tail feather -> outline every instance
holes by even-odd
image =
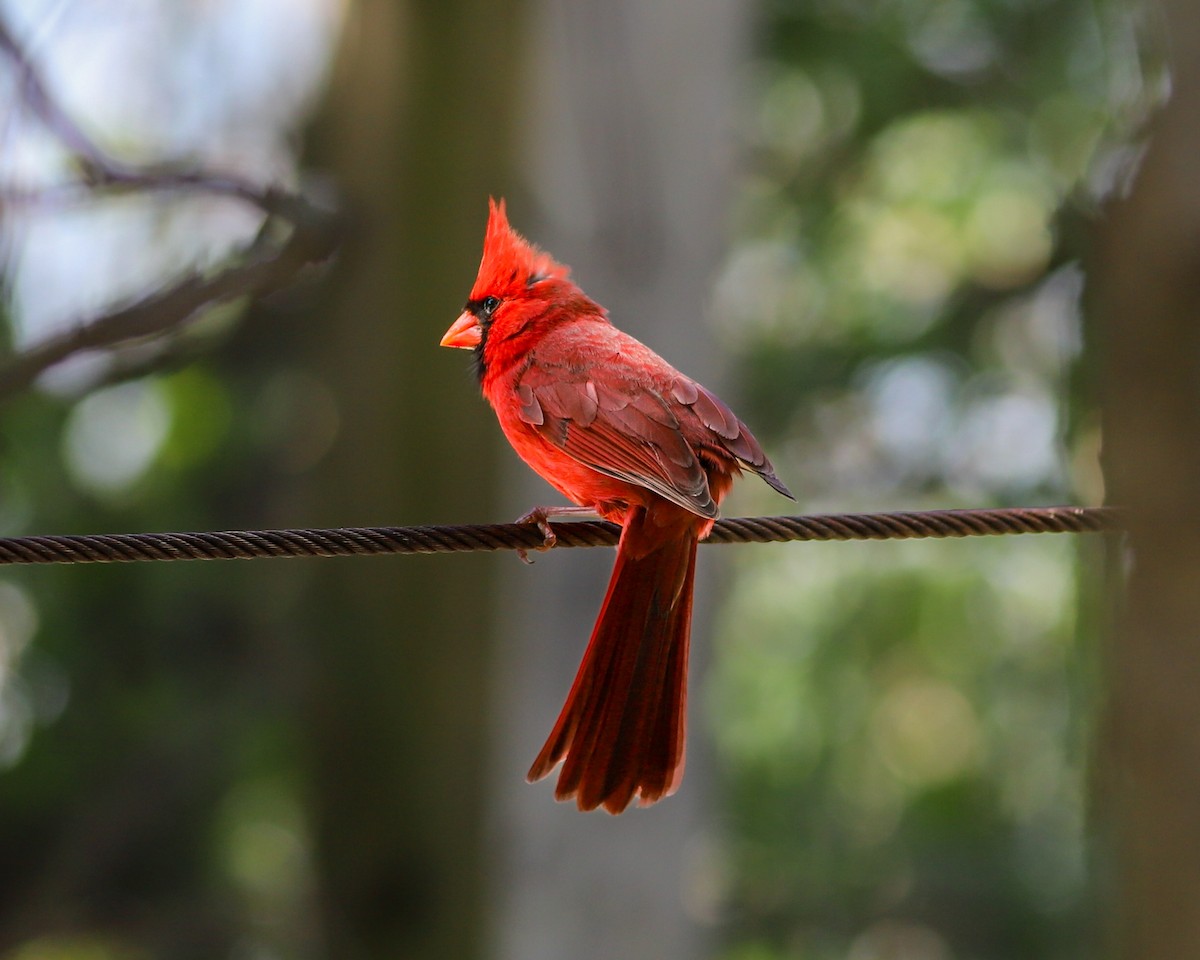
[[[697,540],[695,528],[666,532],[646,520],[640,507],[626,521],[608,590],[576,678],[555,727],[528,773],[530,782],[547,776],[561,759],[564,763],[555,789],[558,800],[574,798],[582,811],[602,806],[613,814],[623,811],[636,795],[644,806],[673,793],[682,777],[684,760],[687,668]]]

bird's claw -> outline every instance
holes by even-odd
[[[534,508],[517,520],[517,524],[535,524],[543,536],[543,543],[533,549],[540,551],[545,551],[553,548],[557,542],[557,537],[548,518],[548,511],[544,508]],[[532,565],[533,561],[529,558],[527,550],[522,547],[518,547],[516,551],[522,562]]]

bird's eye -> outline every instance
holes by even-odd
[[[488,296],[481,302],[481,310],[484,317],[489,318],[499,306],[501,302],[499,298],[492,296]]]

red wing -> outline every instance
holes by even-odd
[[[704,387],[680,375],[672,385],[672,397],[700,423],[708,440],[757,473],[775,490],[788,497],[794,499],[787,487],[776,476],[772,465],[751,431],[741,422],[727,405]]]
[[[719,511],[710,494],[704,472],[667,402],[647,385],[633,382],[609,387],[563,367],[548,369],[536,364],[525,371],[516,388],[520,418],[536,428],[545,438],[581,463],[601,473],[647,488],[701,517],[715,517]]]

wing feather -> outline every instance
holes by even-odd
[[[718,516],[706,469],[737,473],[739,464],[754,471],[776,490],[790,497],[755,437],[725,403],[701,385],[673,369],[653,353],[605,324],[602,328],[582,330],[558,362],[546,362],[545,353],[530,362],[514,381],[519,416],[545,439],[582,464],[601,473],[648,489],[701,516]],[[604,351],[598,350],[594,338],[603,337]],[[598,355],[606,356],[602,363],[591,359]]]
[[[527,384],[521,383],[516,386],[516,392],[518,403],[518,414],[521,420],[535,427],[543,425],[545,421],[544,413],[532,389]]]
[[[580,462],[605,474],[649,489],[703,517],[715,517],[718,509],[710,494],[706,475],[669,404],[646,383],[606,384],[594,380],[583,371],[533,364],[524,372],[516,386],[519,415],[549,441]]]

